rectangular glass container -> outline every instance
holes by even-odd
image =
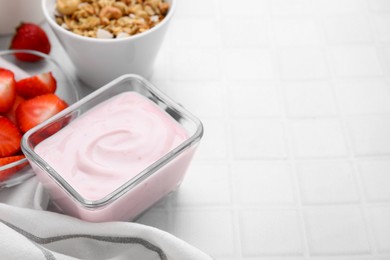
[[[139,76],[129,74],[120,77],[78,101],[48,120],[30,130],[22,138],[22,149],[38,178],[48,192],[53,203],[66,214],[85,220],[93,222],[116,221],[131,221],[162,198],[177,188],[182,181],[196,149],[203,134],[203,127],[200,121],[183,107],[175,102],[143,78]],[[107,99],[127,91],[133,91],[147,98],[173,118],[188,133],[188,138],[181,143],[175,148],[150,165],[131,179],[101,199],[95,200],[89,200],[80,195],[68,182],[41,157],[36,153],[34,148],[41,142],[53,134],[53,129],[63,128],[84,113]]]

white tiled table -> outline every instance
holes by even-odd
[[[223,260],[256,260],[260,259],[285,260],[386,260],[390,259],[390,7],[389,0],[180,0],[176,14],[157,61],[152,82],[202,119],[205,127],[205,135],[195,159],[181,188],[144,214],[137,222],[157,227],[172,233],[198,247],[215,258]],[[73,70],[67,58],[51,33],[54,44],[53,55]]]

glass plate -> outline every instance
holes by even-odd
[[[0,66],[9,69],[15,73],[16,81],[30,75],[34,75],[46,72],[51,72],[56,79],[57,83],[57,89],[55,94],[68,103],[69,105],[74,103],[79,99],[79,95],[72,77],[63,69],[59,63],[49,56],[39,52],[27,50],[5,50],[0,52]],[[11,187],[19,184],[25,181],[35,175],[28,164],[27,159],[23,159],[0,167],[0,172],[9,169],[16,167],[22,167],[22,165],[27,165],[7,179],[0,182],[0,189]],[[42,57],[41,61],[33,62],[24,62],[17,59],[13,55],[17,53],[33,54]]]

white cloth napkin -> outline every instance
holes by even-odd
[[[168,233],[158,229],[135,223],[127,222],[89,223],[72,217],[45,210],[48,204],[48,197],[34,177],[20,185],[0,191],[0,251],[1,259],[41,259],[45,260],[62,259],[110,259],[163,260],[211,260],[209,256],[178,238]]]

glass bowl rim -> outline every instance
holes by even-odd
[[[77,90],[74,79],[73,79],[55,59],[48,55],[44,53],[37,51],[33,50],[21,49],[13,49],[9,50],[0,50],[0,57],[2,57],[6,55],[12,55],[16,53],[21,53],[32,54],[40,57],[45,60],[48,60],[55,65],[70,84],[72,89],[72,91],[75,97],[75,102],[76,102],[80,99],[78,90]],[[27,157],[22,159],[2,166],[0,166],[0,172],[23,164],[28,162]],[[12,179],[12,177],[1,182],[0,187],[9,187],[9,186],[2,184],[4,183]],[[32,174],[28,177],[32,177],[36,174]],[[27,179],[29,178],[23,178],[23,181]],[[33,64],[33,62],[30,63]]]
[[[0,57],[1,57],[5,55],[12,55],[16,53],[23,53],[32,54],[38,56],[39,56],[45,60],[48,60],[54,64],[60,70],[62,74],[66,79],[68,81],[71,83],[72,92],[74,93],[76,102],[81,99],[80,98],[78,91],[76,87],[75,81],[63,67],[59,63],[56,59],[44,53],[38,51],[25,49],[13,49],[11,50],[0,50]],[[28,62],[32,64],[35,62]]]

